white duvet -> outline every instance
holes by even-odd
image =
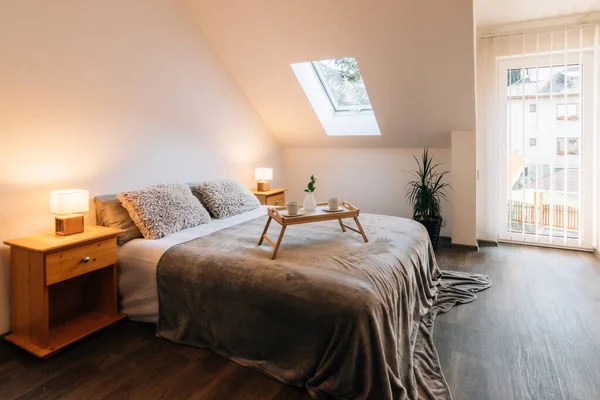
[[[213,219],[210,223],[183,230],[158,240],[136,239],[129,241],[117,250],[117,258],[120,269],[119,278],[119,289],[121,297],[122,312],[126,314],[129,318],[137,321],[157,323],[158,319],[158,299],[156,277],[156,270],[161,257],[171,247],[220,230],[267,214],[267,206],[262,206],[258,209],[225,219]]]

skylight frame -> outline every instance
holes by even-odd
[[[317,73],[311,61],[308,61],[289,64],[307,98],[318,118],[327,136],[334,137],[368,136],[373,137],[382,136],[375,115],[374,109],[361,111],[344,111],[336,112],[333,104],[321,82]]]
[[[332,92],[324,77],[322,75],[322,70],[315,64],[324,60],[319,60],[315,61],[311,61],[310,64],[332,107],[335,113],[344,113],[351,112],[355,113],[368,112],[374,112],[369,98],[369,103],[370,107],[365,107],[364,105],[346,106],[341,106],[337,105]],[[366,86],[365,89],[366,92]],[[367,94],[368,97],[368,91]]]

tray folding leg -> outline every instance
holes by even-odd
[[[283,237],[286,229],[286,225],[282,225],[282,227],[278,238],[275,247],[274,245],[274,249],[271,260],[272,259],[273,261],[275,259],[281,243]]]
[[[264,238],[265,238],[271,222],[272,221],[272,217],[269,216],[268,220],[266,224],[262,234],[258,243],[259,246],[262,245]]]
[[[358,229],[349,226],[343,223],[341,219],[339,219],[340,224],[342,228],[343,232],[346,232],[345,228],[360,234],[362,237],[365,243],[368,243],[368,239],[361,225],[357,216],[353,217],[353,218],[355,222]]]
[[[281,225],[281,230],[277,239],[277,242],[273,242],[267,235],[267,232],[269,228],[272,219],[273,218],[269,217],[262,234],[260,239],[258,243],[259,247],[265,241],[274,249],[271,260],[275,259],[283,238],[286,228],[285,224]]]
[[[357,216],[355,216],[354,219],[355,222],[360,232],[359,232],[362,236],[364,240],[365,243],[369,242],[368,241],[367,237],[361,225]]]

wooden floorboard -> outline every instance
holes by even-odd
[[[491,276],[494,287],[480,294],[477,302],[457,307],[436,321],[435,338],[441,363],[455,399],[498,400],[521,399],[543,400],[600,399],[600,263],[593,255],[567,251],[504,245],[500,247],[482,247],[479,252],[445,249],[437,251],[438,262],[443,269],[480,272]],[[229,361],[209,351],[174,344],[155,337],[154,325],[123,321],[65,349],[48,360],[39,360],[7,342],[0,341],[0,399],[67,399],[71,400],[122,399],[304,400],[310,398],[304,390],[283,385],[259,373]]]

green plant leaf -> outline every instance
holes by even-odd
[[[440,171],[441,163],[434,163],[433,158],[430,154],[428,148],[424,148],[422,155],[420,160],[413,156],[417,164],[417,171],[411,171],[411,175],[414,179],[407,182],[405,194],[407,201],[413,205],[413,219],[441,219],[441,214],[440,199],[447,200],[446,189],[452,189],[450,185],[442,180],[450,171]]]

